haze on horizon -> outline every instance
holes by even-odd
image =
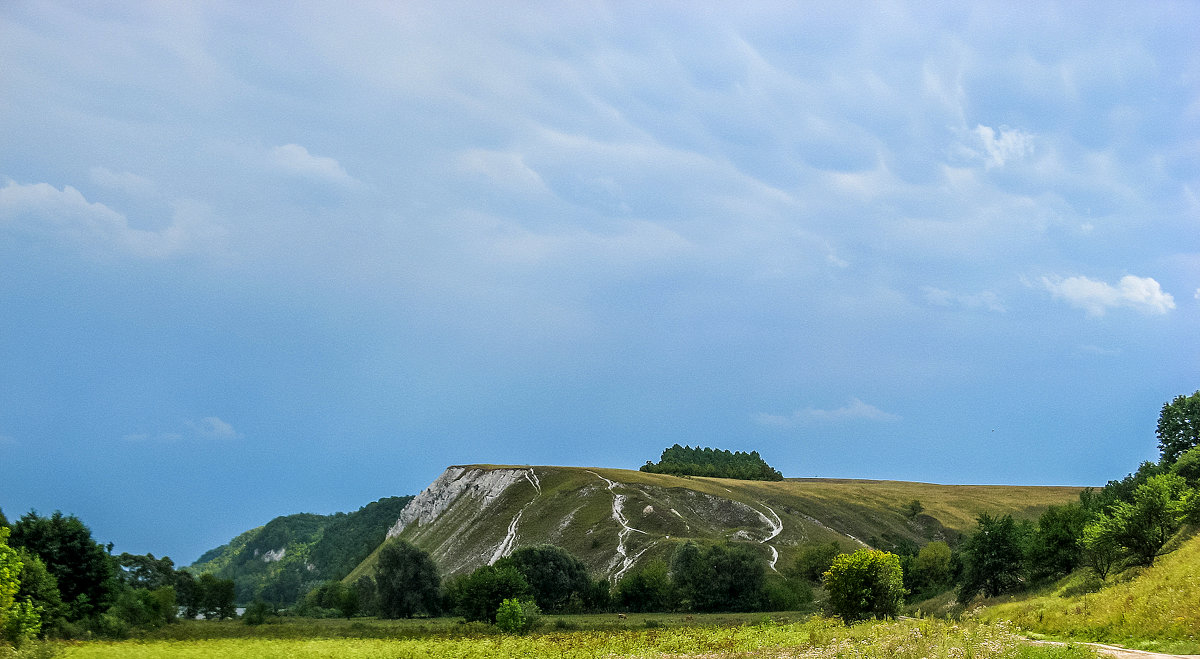
[[[0,302],[0,505],[11,520],[29,509],[75,513],[118,552],[169,554],[180,564],[279,514],[352,510],[379,497],[418,493],[450,463],[523,463],[636,468],[674,443],[756,451],[788,477],[855,477],[962,483],[1100,485],[1157,456],[1153,427],[1162,403],[1200,387],[1200,49],[1195,48],[1200,6],[1192,3],[970,3],[950,8],[903,2],[873,5],[584,2],[503,7],[467,2],[260,5],[233,2],[88,4],[44,1],[0,3]]]

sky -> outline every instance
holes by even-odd
[[[181,564],[280,514],[349,512],[381,497],[420,493],[447,465],[477,463],[638,467],[674,443],[756,451],[788,477],[843,477],[955,483],[1101,485],[1158,456],[1154,427],[1162,404],[1200,386],[1200,4],[1189,2],[953,3],[461,2],[8,2],[0,3],[0,505],[10,520],[30,510],[75,514],[117,552],[167,554]]]

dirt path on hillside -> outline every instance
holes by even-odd
[[[1200,655],[1185,655],[1169,654],[1123,648],[1099,643],[1078,642],[1074,644],[1085,646],[1095,649],[1099,655],[1113,659],[1198,659]],[[1048,641],[1031,641],[1037,644],[1064,646],[1068,644],[1062,642]]]

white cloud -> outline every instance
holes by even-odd
[[[932,305],[948,307],[955,306],[971,309],[983,309],[994,312],[1003,313],[1006,309],[996,294],[991,291],[983,291],[977,294],[961,294],[931,286],[923,286],[921,289],[927,302]]]
[[[350,176],[336,159],[330,157],[313,155],[304,147],[293,143],[274,147],[268,151],[269,162],[277,169],[292,175],[339,184],[349,184],[357,181]]]
[[[1200,300],[1200,288],[1197,288],[1196,293],[1195,291],[1194,297],[1195,299]]]
[[[802,410],[798,410],[789,415],[779,415],[767,413],[760,413],[753,416],[754,421],[760,425],[784,428],[810,423],[837,422],[859,420],[865,420],[887,422],[900,420],[900,416],[886,412],[853,396],[845,406],[834,409],[820,409],[809,407]]]
[[[1045,277],[1041,279],[1042,286],[1056,298],[1065,300],[1070,306],[1082,309],[1092,316],[1101,316],[1110,308],[1127,307],[1147,313],[1165,314],[1176,306],[1173,296],[1163,291],[1159,283],[1152,278],[1127,275],[1122,277],[1116,286],[1082,276],[1069,277],[1064,279]]]
[[[67,243],[104,255],[116,253],[151,259],[163,259],[191,249],[209,246],[224,235],[224,230],[209,220],[203,208],[198,204],[184,201],[176,202],[171,224],[160,230],[145,230],[132,227],[125,215],[99,202],[89,202],[80,191],[68,185],[60,190],[47,183],[23,184],[10,180],[0,190],[0,231],[8,231],[38,240]]]
[[[235,439],[241,437],[240,433],[234,430],[232,425],[215,416],[212,416],[201,419],[196,422],[190,422],[188,425],[203,438],[226,439]]]
[[[164,442],[181,441],[187,439],[206,440],[210,439],[219,440],[229,440],[242,438],[242,434],[236,431],[231,424],[215,416],[210,416],[197,420],[188,420],[183,423],[183,429],[179,431],[155,433],[135,433],[124,435],[123,439],[127,441],[160,441]]]
[[[1019,130],[1001,126],[998,133],[995,129],[982,125],[977,125],[973,132],[983,150],[981,155],[984,159],[986,168],[1002,167],[1011,160],[1018,160],[1033,152],[1033,135]]]

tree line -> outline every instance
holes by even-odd
[[[179,615],[215,619],[235,617],[233,582],[206,574],[196,577],[187,571],[177,570],[169,557],[156,558],[152,555],[111,554],[112,546],[95,542],[88,527],[76,517],[56,512],[44,518],[31,510],[11,525],[0,511],[0,631],[8,644],[17,645],[33,637],[79,638],[91,634],[120,639],[136,629],[152,629],[175,621]]]
[[[648,461],[641,467],[639,471],[682,476],[687,475],[752,480],[779,481],[783,478],[782,474],[766,463],[756,451],[748,453],[701,447],[682,446],[675,444],[662,452],[659,462],[655,463]]]

